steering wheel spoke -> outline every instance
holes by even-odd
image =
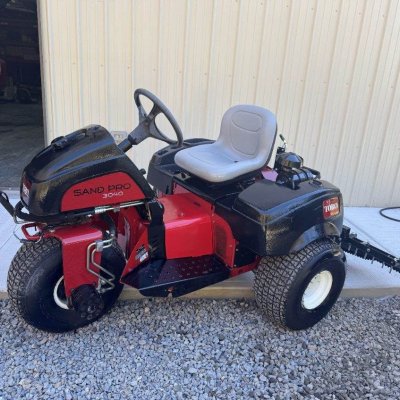
[[[158,105],[154,103],[154,104],[148,116],[151,119],[155,119],[155,117],[161,113],[162,113],[162,111]]]
[[[177,142],[169,138],[162,132],[160,130],[157,126],[154,119],[150,121],[149,126],[149,130],[152,137],[160,140],[165,142],[169,144],[176,144]]]
[[[144,121],[147,117],[147,115],[145,111],[145,110],[141,104],[139,107],[138,105],[139,121],[140,123]]]
[[[160,99],[150,92],[144,89],[137,89],[134,94],[134,98],[139,114],[139,125],[130,135],[130,140],[132,144],[137,144],[139,143],[148,137],[152,137],[170,144],[175,144],[180,147],[183,143],[183,136],[180,128],[176,120],[168,108],[164,105]],[[155,120],[158,114],[163,114],[169,122],[174,130],[177,140],[173,140],[167,137],[164,133],[160,131],[156,124]],[[153,104],[151,111],[147,114],[140,100],[140,96],[143,96],[149,99]]]

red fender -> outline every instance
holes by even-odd
[[[98,240],[103,240],[103,232],[97,227],[86,224],[85,225],[69,226],[57,228],[54,232],[44,234],[45,238],[51,236],[61,241],[65,292],[67,297],[70,297],[72,290],[84,284],[89,284],[98,285],[98,278],[87,270],[87,249],[90,244]],[[94,258],[96,263],[100,264],[101,260],[101,253],[96,252]],[[90,268],[97,272],[99,270],[91,263]]]
[[[103,233],[100,228],[89,224],[85,224],[73,226],[65,226],[57,228],[51,231],[45,231],[42,236],[40,233],[42,226],[35,223],[27,223],[22,226],[21,229],[26,238],[31,241],[40,241],[42,237],[46,238],[53,237],[59,240],[62,245],[62,256],[64,280],[65,291],[68,298],[71,294],[72,290],[84,284],[92,284],[97,285],[99,279],[87,270],[87,250],[89,245],[98,240],[103,240]],[[95,262],[99,264],[101,261],[101,253],[96,252],[94,258]],[[32,234],[27,230],[34,227],[38,233]],[[98,273],[98,269],[90,262],[90,268]]]

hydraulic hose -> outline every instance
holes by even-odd
[[[380,215],[384,217],[385,218],[398,222],[400,222],[400,219],[399,219],[386,215],[384,212],[388,210],[400,209],[400,207],[398,206],[394,207],[387,207],[380,210],[379,211]]]

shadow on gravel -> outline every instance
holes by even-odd
[[[400,298],[380,299],[347,299],[339,301],[330,315],[317,326],[307,331],[293,332],[278,329],[265,320],[253,301],[223,300],[150,300],[121,302],[103,319],[78,331],[65,334],[50,334],[38,331],[26,325],[13,312],[8,301],[0,301],[0,398],[5,399],[121,399],[294,399],[397,399],[400,392]]]

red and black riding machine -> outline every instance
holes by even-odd
[[[318,171],[304,166],[302,157],[285,150],[286,144],[278,148],[273,169],[267,166],[273,150],[277,129],[275,116],[264,108],[247,105],[232,106],[224,115],[218,140],[194,139],[184,140],[179,125],[165,105],[150,92],[140,89],[133,94],[139,113],[139,124],[119,146],[104,127],[93,125],[56,139],[36,156],[25,169],[21,181],[21,200],[14,209],[5,193],[1,193],[0,202],[19,223],[26,238],[13,260],[8,275],[8,293],[17,311],[29,324],[47,331],[65,331],[78,328],[99,318],[114,304],[125,284],[135,287],[145,296],[177,297],[249,271],[255,272],[255,296],[260,308],[275,322],[292,330],[311,327],[325,316],[338,298],[345,280],[345,251],[370,260],[376,260],[400,272],[399,259],[357,239],[343,224],[343,202],[339,188],[321,179]],[[168,146],[156,152],[150,162],[147,179],[125,153],[149,137],[165,141]],[[163,113],[176,133],[176,141],[168,137],[157,127],[156,116]],[[152,110],[147,113],[142,104],[142,95],[153,102]]]

